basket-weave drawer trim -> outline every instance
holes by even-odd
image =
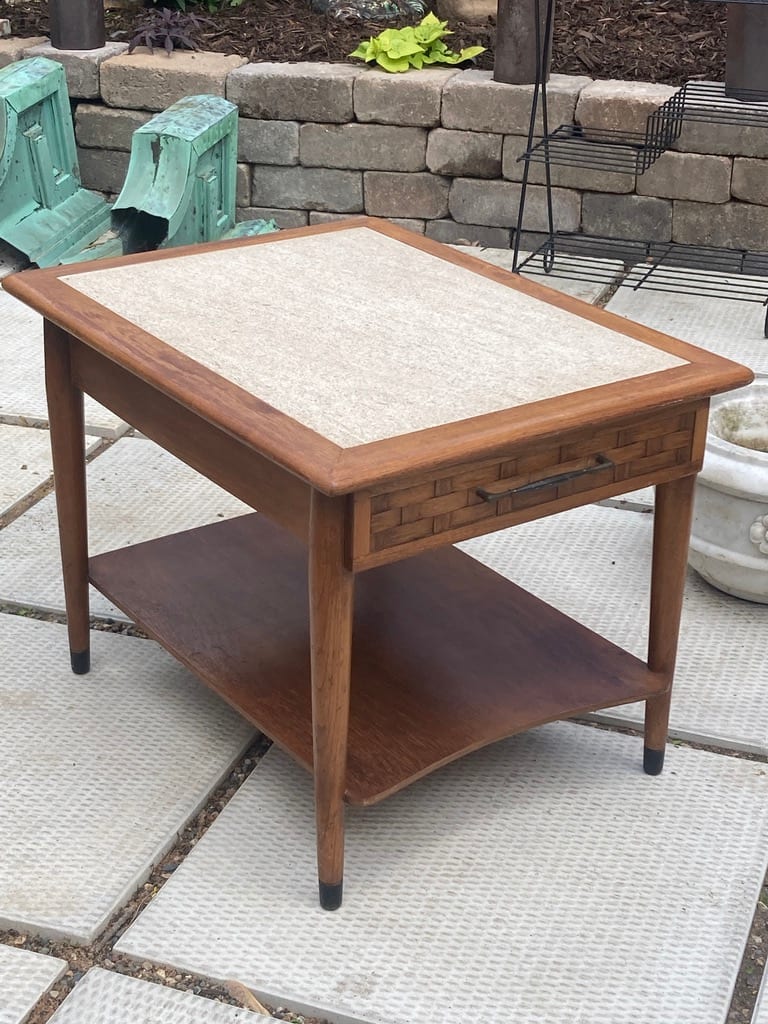
[[[691,462],[693,455],[695,412],[688,410],[647,417],[625,426],[577,433],[553,442],[527,447],[518,454],[512,451],[506,457],[452,467],[433,479],[396,489],[371,494],[370,551],[375,552],[534,507],[541,507],[544,515],[547,505],[574,494],[600,489],[611,483],[624,483],[630,489],[633,478]],[[479,487],[495,492],[508,490],[564,473],[575,472],[594,466],[597,454],[604,456],[613,463],[567,481],[488,502],[477,494]]]

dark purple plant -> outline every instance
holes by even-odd
[[[162,47],[170,55],[174,48],[184,48],[198,51],[200,48],[194,38],[205,26],[211,24],[210,20],[185,11],[163,8],[159,10],[152,10],[136,27],[136,31],[129,45],[129,54],[138,46],[146,46],[153,52],[156,47]]]

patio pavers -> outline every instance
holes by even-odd
[[[624,272],[623,263],[613,260],[600,260],[595,262],[605,279],[598,281],[590,280],[579,276],[567,277],[556,274],[534,274],[523,271],[521,276],[536,283],[549,287],[590,303],[598,303]],[[454,250],[476,257],[494,265],[511,271],[514,255],[513,250],[451,245]],[[558,269],[569,268],[571,262],[567,256],[562,256],[558,264]],[[519,259],[523,260],[529,253],[521,252]]]
[[[45,393],[42,330],[42,317],[0,288],[0,345],[3,355],[3,371],[0,375],[0,422],[39,426],[48,425],[48,415]],[[119,436],[129,428],[119,417],[87,396],[85,406],[86,433],[111,438]]]
[[[645,658],[653,519],[651,514],[589,506],[467,542],[460,546],[478,559],[637,656]],[[671,719],[671,735],[733,749],[768,754],[768,662],[764,645],[768,634],[768,607],[725,595],[705,583],[690,569],[684,602]],[[642,725],[643,705],[634,704],[599,712],[599,719],[622,725]]]
[[[153,642],[93,630],[92,671],[86,676],[70,672],[65,626],[0,613],[2,740],[0,751],[2,856],[0,860],[0,928],[30,929],[34,933],[89,943],[134,890],[221,780],[253,736],[253,729]]]
[[[0,1024],[22,1024],[39,999],[47,992],[67,968],[66,961],[16,948],[0,945]]]
[[[7,514],[27,496],[52,476],[52,468],[49,436],[47,431],[38,429],[4,425],[0,423],[0,516]]]
[[[88,465],[89,542],[91,555],[251,511],[245,505],[146,439],[123,438]],[[54,495],[48,495],[0,533],[0,560],[4,567],[0,579],[0,600],[32,605],[47,609],[64,610],[64,601]],[[102,595],[91,588],[91,613],[124,618],[122,614]]]
[[[117,974],[98,968],[89,971],[50,1019],[50,1024],[269,1024],[273,1019],[250,1011],[123,975]]]
[[[274,747],[146,910],[117,943],[118,951],[218,978],[238,977],[268,1002],[316,1012],[318,1016],[398,1024],[509,1020],[519,1024],[562,1024],[566,1021],[719,1024],[724,1020],[768,857],[768,773],[764,765],[698,750],[671,748],[665,773],[655,780],[642,774],[640,739],[571,723],[557,723],[492,745],[443,769],[375,807],[349,809],[344,905],[334,914],[317,905],[312,784],[305,772]]]
[[[703,347],[747,365],[756,371],[768,372],[768,340],[764,335],[765,307],[757,303],[743,302],[700,295],[673,294],[643,289],[620,288],[607,304],[606,309],[662,332]],[[768,295],[768,280],[766,280],[766,295]]]

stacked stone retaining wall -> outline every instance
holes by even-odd
[[[508,248],[517,216],[523,165],[517,160],[526,145],[532,88],[494,83],[489,71],[433,69],[396,76],[359,65],[248,63],[241,58],[212,53],[128,54],[126,44],[112,43],[95,52],[55,51],[46,40],[0,39],[0,64],[37,54],[61,61],[67,72],[84,186],[108,193],[118,193],[126,173],[132,131],[181,96],[201,93],[224,95],[239,105],[238,217],[273,217],[281,227],[295,227],[362,213],[388,218],[442,241],[468,240]],[[768,250],[768,132],[748,127],[686,123],[679,141],[642,176],[565,166],[552,167],[555,228],[589,234]],[[647,115],[675,92],[673,87],[554,75],[549,86],[549,125],[578,123],[585,127],[644,131]],[[532,165],[524,229],[530,233],[547,230],[543,165]]]

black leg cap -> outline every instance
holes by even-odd
[[[646,746],[644,749],[643,768],[645,773],[652,776],[656,776],[662,773],[665,755],[665,750],[654,750]]]
[[[342,898],[343,882],[331,884],[319,882],[319,898],[322,909],[330,911],[336,910],[342,905]]]
[[[90,649],[79,652],[70,652],[71,664],[72,671],[76,674],[87,674],[90,669]]]

